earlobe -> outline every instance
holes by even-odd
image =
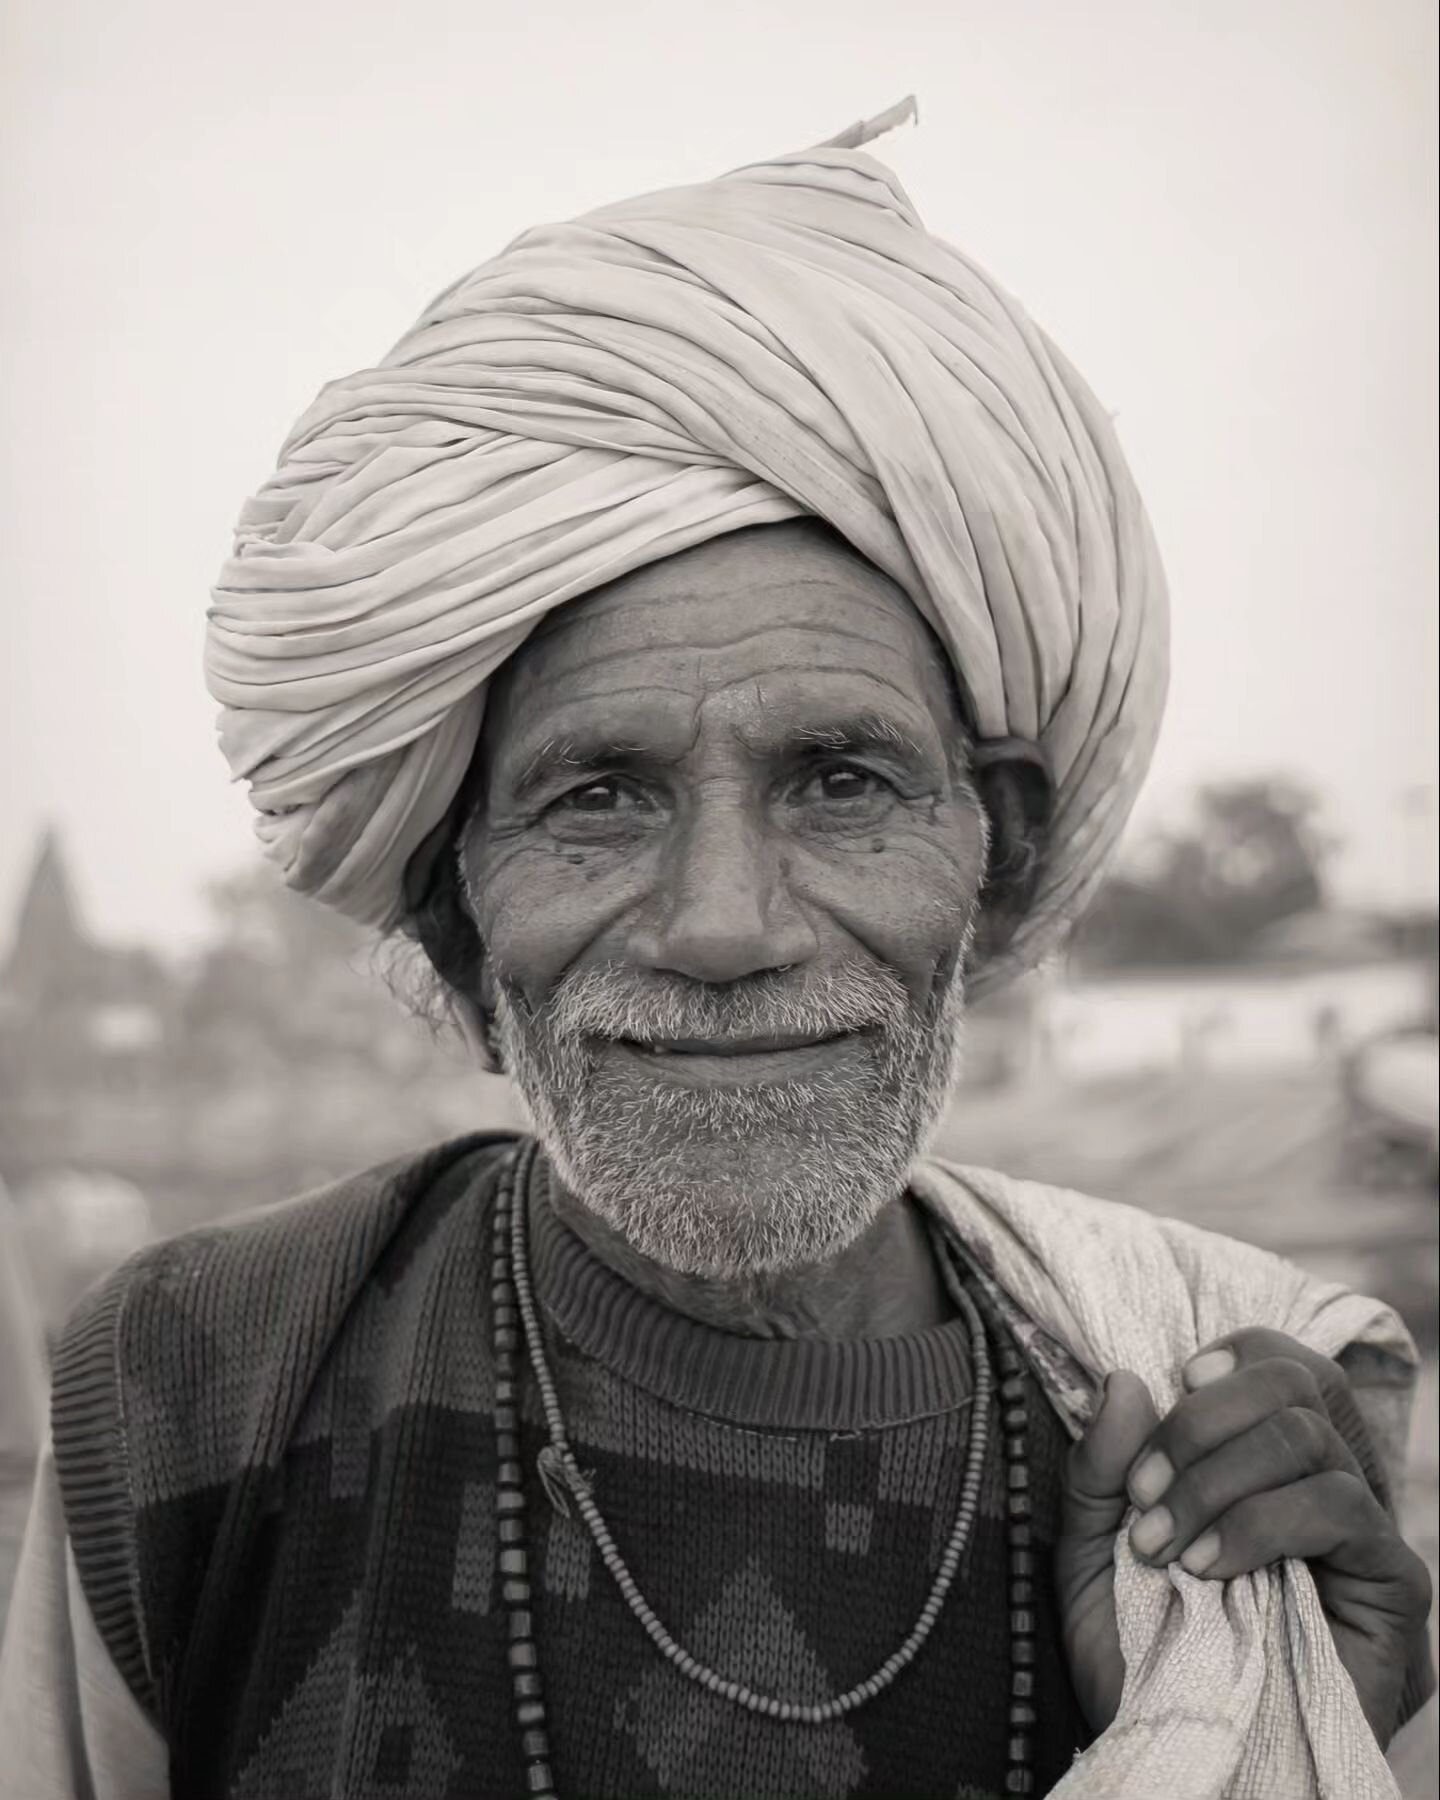
[[[478,1004],[487,1016],[493,1016],[497,1007],[499,990],[494,971],[494,964],[488,948],[476,931],[479,945],[478,975],[477,990]]]
[[[500,1073],[502,1066],[494,1043],[492,1026],[493,1010],[482,1003],[478,1004],[463,995],[456,993],[451,996],[451,1009],[457,1028],[469,1054],[482,1069],[489,1073]]]
[[[492,1058],[496,1058],[494,1031],[499,1001],[499,985],[495,975],[493,960],[487,947],[477,934],[480,950],[476,1007],[485,1043]]]

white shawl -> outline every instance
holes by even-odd
[[[1399,1791],[1337,1653],[1307,1565],[1295,1560],[1223,1583],[1192,1578],[1177,1562],[1162,1571],[1137,1562],[1128,1545],[1130,1514],[1116,1544],[1116,1601],[1126,1677],[1118,1716],[1051,1793],[1067,1800],[1395,1800]],[[1162,1414],[1180,1399],[1182,1365],[1206,1342],[1241,1328],[1265,1325],[1332,1357],[1351,1343],[1370,1346],[1413,1374],[1417,1353],[1406,1329],[1391,1308],[1316,1279],[1265,1251],[1128,1207],[983,1171],[927,1160],[913,1172],[912,1187],[953,1229],[1016,1307],[1097,1377],[1120,1366],[1142,1376]],[[1051,1381],[1052,1395],[1074,1434],[1089,1420],[1086,1398]]]

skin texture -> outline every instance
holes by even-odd
[[[463,883],[481,947],[476,984],[460,996],[476,1018],[507,1004],[539,1012],[569,977],[593,970],[725,993],[750,982],[804,980],[857,964],[899,980],[916,1015],[933,1019],[979,904],[981,931],[1002,939],[1014,900],[990,869],[1017,861],[1002,824],[988,833],[953,691],[927,627],[894,586],[821,532],[795,524],[737,534],[634,574],[547,619],[495,682],[481,744],[479,803],[461,838]],[[1137,1376],[1112,1373],[1101,1410],[1069,1463],[1058,1574],[1066,1648],[1077,1691],[1096,1730],[1113,1719],[1124,1680],[1114,1610],[1113,1543],[1133,1499],[1169,1512],[1143,1550],[1160,1561],[1212,1554],[1202,1578],[1223,1579],[1291,1554],[1311,1560],[1341,1655],[1381,1741],[1392,1733],[1407,1655],[1423,1629],[1429,1595],[1424,1571],[1360,1476],[1333,1421],[1350,1402],[1342,1370],[1274,1333],[1252,1330],[1227,1341],[1231,1361],[1195,1359],[1186,1397],[1162,1422]],[[678,1274],[638,1252],[572,1193],[558,1193],[556,1205],[593,1250],[636,1286],[701,1321],[760,1335],[881,1336],[927,1328],[948,1312],[919,1218],[897,1183],[894,1196],[857,1240],[821,1261],[733,1281]],[[796,741],[797,725],[822,734],[862,714],[887,720],[906,742],[829,755]],[[655,1077],[628,1064],[613,1071],[617,1092]],[[763,1197],[764,1162],[747,1165]]]
[[[486,711],[481,804],[464,838],[463,867],[486,957],[481,1000],[540,1010],[567,974],[619,968],[642,978],[725,989],[780,975],[797,986],[857,962],[897,980],[916,1013],[932,1013],[955,974],[963,927],[973,915],[986,875],[986,824],[963,758],[964,732],[941,656],[923,621],[896,587],[822,531],[783,525],[724,538],[625,578],[579,605],[554,613],[508,665]],[[851,1245],[839,1267],[800,1267],[737,1285],[671,1279],[648,1259],[627,1259],[626,1275],[696,1315],[777,1334],[887,1332],[933,1324],[943,1305],[921,1224],[897,1186],[892,1204],[873,1225],[868,1258]],[[812,739],[860,719],[878,720],[897,737],[843,755]],[[574,1198],[562,1208],[600,1254],[626,1254]],[[619,1093],[650,1076],[606,1068]],[[748,1164],[752,1180],[766,1175],[759,1147]],[[610,752],[579,767],[597,744]]]
[[[721,1283],[678,1273],[640,1255],[577,1200],[562,1191],[554,1195],[556,1210],[600,1258],[640,1289],[685,1315],[719,1328],[751,1336],[777,1338],[896,1337],[942,1324],[954,1311],[937,1271],[928,1235],[912,1202],[903,1198],[885,1210],[859,1239],[824,1263],[741,1282]]]

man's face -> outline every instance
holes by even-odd
[[[964,770],[960,723],[938,649],[909,600],[869,565],[808,525],[780,525],[734,534],[648,567],[549,617],[493,686],[481,748],[484,790],[461,847],[466,890],[492,964],[503,1051],[565,1186],[645,1255],[682,1271],[728,1278],[817,1262],[855,1239],[903,1186],[906,1170],[939,1116],[954,1073],[962,1000],[961,969],[987,861],[984,816]]]

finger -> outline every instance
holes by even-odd
[[[1339,1469],[1363,1483],[1363,1475],[1344,1441],[1326,1419],[1306,1407],[1287,1407],[1271,1413],[1250,1429],[1233,1438],[1176,1475],[1160,1502],[1150,1507],[1131,1527],[1130,1542],[1135,1553],[1148,1561],[1164,1563],[1175,1559],[1232,1507],[1249,1497],[1284,1488],[1315,1474]]]
[[[1309,1409],[1323,1419],[1329,1418],[1319,1386],[1310,1369],[1290,1358],[1272,1358],[1244,1367],[1184,1397],[1160,1423],[1127,1475],[1129,1491],[1136,1505],[1144,1509],[1159,1501],[1177,1475],[1226,1442],[1253,1428],[1272,1413],[1291,1407]]]
[[[1286,1334],[1268,1328],[1254,1327],[1232,1332],[1205,1345],[1186,1364],[1181,1376],[1187,1391],[1196,1391],[1245,1367],[1272,1360],[1292,1360],[1309,1371],[1326,1402],[1349,1392],[1347,1379],[1341,1365]]]
[[[1388,1606],[1405,1618],[1418,1604],[1428,1605],[1429,1578],[1422,1561],[1407,1546],[1362,1479],[1344,1470],[1329,1470],[1305,1478],[1279,1490],[1247,1496],[1223,1513],[1180,1559],[1183,1567],[1207,1579],[1227,1580],[1291,1557],[1318,1564],[1366,1583],[1366,1603],[1373,1609]]]
[[[1431,1603],[1431,1582],[1424,1563],[1400,1538],[1390,1517],[1362,1480],[1340,1471],[1326,1471],[1275,1492],[1253,1496],[1237,1504],[1188,1549],[1181,1563],[1203,1579],[1228,1580],[1292,1556],[1304,1560],[1312,1570],[1341,1660],[1354,1683],[1366,1716],[1383,1746],[1393,1731],[1401,1684]]]
[[[1158,1415],[1146,1384],[1129,1370],[1116,1370],[1106,1378],[1101,1405],[1084,1436],[1069,1452],[1064,1489],[1064,1530],[1069,1536],[1113,1535],[1129,1506],[1125,1477],[1137,1454],[1158,1425]]]

